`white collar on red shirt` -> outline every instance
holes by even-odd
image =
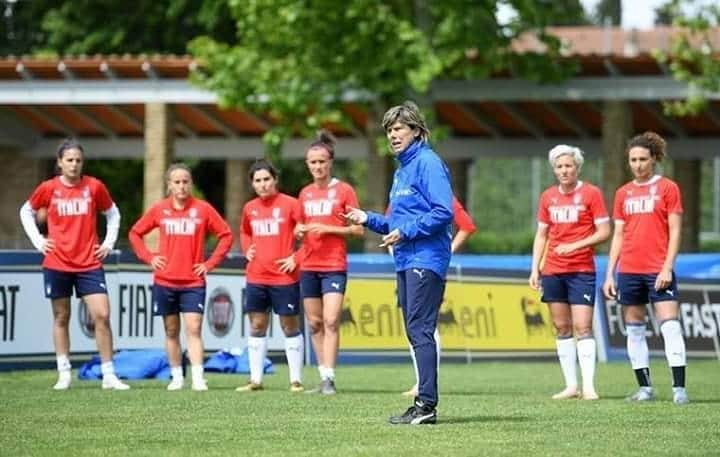
[[[568,192],[567,193],[563,191],[561,186],[559,184],[558,186],[558,190],[560,194],[566,195],[572,193],[576,191],[583,185],[583,181],[579,180],[578,180],[576,184],[575,188]]]
[[[340,182],[341,181],[334,177],[331,177],[331,178],[328,183],[327,188],[330,188],[340,183]],[[316,184],[315,183],[315,187],[323,189],[321,187]]]
[[[647,181],[643,183],[639,183],[635,180],[632,181],[634,185],[639,186],[645,186],[650,185],[655,183],[662,178],[662,176],[657,174],[651,178]]]

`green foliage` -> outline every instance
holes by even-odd
[[[679,7],[672,11],[675,16],[672,24],[680,29],[680,33],[673,36],[668,52],[657,51],[654,57],[660,62],[668,65],[675,79],[688,84],[690,92],[686,100],[663,102],[666,113],[677,116],[696,115],[707,109],[708,105],[706,94],[720,92],[720,61],[718,57],[718,50],[712,38],[713,34],[717,37],[716,29],[720,24],[720,6],[716,4],[703,3],[692,16],[685,15]],[[676,3],[672,1],[670,7]]]
[[[528,255],[532,253],[532,246],[534,237],[534,233],[530,231],[522,232],[502,232],[492,231],[484,232],[480,231],[472,236],[467,242],[465,252],[476,254],[509,254]]]
[[[206,35],[225,40],[232,40],[236,31],[225,0],[136,0],[130,3],[118,0],[33,0],[17,2],[13,8],[12,23],[15,29],[14,37],[10,37],[4,32],[0,38],[0,51],[4,54],[22,54],[29,53],[58,55],[128,53],[136,54],[163,53],[186,54],[186,43],[195,36]]]
[[[7,372],[0,374],[0,396],[3,400],[3,412],[0,416],[0,437],[4,456],[138,456],[157,457],[194,455],[211,456],[348,456],[526,456],[690,456],[715,455],[720,445],[718,399],[720,395],[720,364],[712,360],[691,360],[689,391],[693,404],[679,408],[670,402],[670,375],[664,360],[653,360],[651,366],[659,400],[643,405],[628,404],[623,397],[637,387],[628,362],[599,364],[595,375],[600,401],[551,400],[549,396],[563,386],[558,361],[443,363],[439,374],[440,398],[437,426],[389,426],[387,416],[404,411],[412,401],[398,395],[414,381],[409,356],[405,364],[341,365],[337,370],[338,396],[290,394],[286,365],[276,365],[278,373],[264,378],[266,390],[244,395],[233,390],[246,381],[245,376],[208,373],[208,392],[167,392],[163,380],[130,381],[133,389],[127,392],[102,392],[98,382],[74,380],[70,391],[56,392],[51,389],[56,374],[55,370]],[[315,368],[307,367],[304,374],[309,386],[318,380]]]
[[[324,123],[348,121],[341,104],[349,100],[362,104],[377,117],[392,103],[400,101],[413,93],[425,93],[437,77],[486,77],[494,72],[510,69],[519,76],[544,81],[556,81],[569,75],[575,68],[558,64],[559,42],[540,31],[557,18],[570,14],[555,2],[507,1],[519,14],[508,24],[498,24],[496,16],[498,1],[483,0],[470,7],[462,0],[439,2],[411,2],[370,0],[349,0],[344,2],[280,0],[230,1],[230,7],[238,32],[237,41],[229,42],[206,37],[196,38],[190,45],[191,52],[204,63],[193,76],[194,81],[217,93],[223,106],[230,106],[270,116],[278,123],[265,137],[271,156],[276,157],[282,142],[291,135],[309,135]],[[522,33],[535,33],[547,46],[543,55],[511,53],[510,42]],[[413,4],[427,7],[413,10]]]

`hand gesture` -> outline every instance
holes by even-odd
[[[159,271],[160,270],[164,270],[167,265],[167,261],[166,257],[159,255],[155,255],[151,260],[150,265],[152,266],[153,270]]]
[[[346,220],[353,224],[360,225],[364,225],[367,221],[368,217],[366,212],[360,209],[349,206],[347,208],[348,212],[342,215]]]

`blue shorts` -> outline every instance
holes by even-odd
[[[543,293],[540,301],[547,303],[551,303],[555,302],[566,303],[573,305],[581,305],[594,306],[596,290],[595,289],[596,280],[595,273],[562,273],[564,274],[546,275],[541,276],[541,282]]]
[[[243,297],[243,309],[245,313],[258,312],[267,313],[272,309],[276,314],[289,316],[298,315],[300,312],[300,302],[299,283],[280,286],[273,286],[247,283]]]
[[[324,295],[330,293],[335,293],[344,294],[346,289],[347,279],[347,273],[343,271],[329,272],[303,271],[300,278],[300,288],[302,298],[320,298]]]
[[[180,288],[175,288],[154,284],[152,288],[153,310],[153,314],[158,316],[171,315],[182,313],[196,313],[203,314],[205,305],[206,291],[206,287]]]
[[[72,297],[73,286],[77,297],[81,297],[93,294],[107,294],[107,289],[103,267],[92,270],[81,272],[66,272],[47,268],[43,268],[45,292],[46,298],[53,299]]]
[[[654,286],[657,274],[646,274],[618,273],[617,284],[617,302],[623,305],[637,305],[644,306],[649,303],[654,303],[664,301],[679,301],[679,293],[675,273],[673,272],[671,285],[665,289],[655,290]]]

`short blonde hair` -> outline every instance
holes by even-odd
[[[572,157],[579,171],[581,169],[584,162],[584,155],[581,149],[577,147],[568,145],[561,144],[554,147],[549,151],[548,155],[548,159],[551,166],[554,167],[556,161],[559,157],[567,155]]]
[[[418,129],[422,140],[427,142],[430,136],[430,132],[426,124],[426,122],[418,106],[413,102],[408,100],[399,105],[390,108],[383,116],[382,125],[385,132],[393,125],[397,122],[407,125],[412,129]]]

